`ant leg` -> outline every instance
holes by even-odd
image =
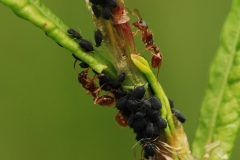
[[[76,59],[74,62],[74,67],[73,65],[74,70],[78,73],[76,69],[76,64],[78,60]]]
[[[141,30],[139,29],[137,30],[133,32],[132,31],[133,36],[137,35]]]
[[[148,51],[153,55],[155,54],[150,51],[151,47],[152,46],[149,46],[145,48],[145,49],[138,53],[139,56],[142,52],[146,51]]]
[[[157,78],[158,80],[159,71],[161,66],[162,60],[162,54],[161,51],[159,56],[161,60],[159,63],[158,67]]]
[[[156,77],[158,81],[158,78],[160,67],[158,67],[157,76]]]
[[[143,146],[141,153],[141,159],[139,160],[144,160],[143,155],[144,148],[147,146]]]

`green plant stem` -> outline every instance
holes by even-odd
[[[46,35],[47,35],[60,45],[76,55],[79,58],[86,63],[91,66],[91,68],[100,73],[104,70],[111,75],[114,75],[115,69],[110,67],[112,65],[108,65],[100,63],[100,61],[106,63],[107,61],[104,57],[100,56],[98,56],[99,60],[96,59],[88,53],[87,53],[80,49],[78,43],[68,36],[67,31],[70,27],[66,25],[55,15],[46,7],[42,4],[40,0],[0,0],[0,2],[8,7],[18,16],[30,22],[39,28],[45,31]]]
[[[169,101],[162,88],[152,71],[148,63],[143,57],[136,55],[132,54],[131,57],[134,64],[144,73],[156,96],[160,99],[162,103],[161,116],[165,118],[167,122],[168,126],[164,129],[164,133],[165,137],[159,137],[159,140],[166,142],[171,146],[172,154],[169,155],[174,159],[186,159],[191,160],[192,158],[191,153],[189,149],[188,143],[186,139],[187,139],[182,126],[175,118],[172,114],[170,107]],[[159,146],[163,149],[165,149],[164,147],[162,148],[162,143],[159,143]]]
[[[130,58],[130,54],[135,53],[136,53],[134,40],[133,37],[128,20],[130,19],[126,16],[118,15],[121,9],[122,11],[125,9],[122,0],[118,1],[118,9],[117,9],[119,12],[114,13],[114,9],[112,12],[113,16],[113,20],[106,20],[102,17],[96,18],[92,12],[91,5],[91,3],[87,0],[86,1],[86,3],[87,7],[92,14],[93,19],[96,26],[103,33],[104,37],[104,42],[109,52],[112,61],[114,66],[115,67],[118,74],[125,72],[127,76],[127,77],[123,84],[123,88],[127,91],[130,92],[137,86],[147,84],[146,78],[133,63]],[[146,97],[150,97],[151,93],[147,92]],[[111,78],[116,79],[116,74],[115,77],[111,77]],[[115,19],[114,21],[114,17],[119,17]],[[121,22],[119,22],[121,18],[122,19]]]

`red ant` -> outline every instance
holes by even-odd
[[[78,74],[78,80],[80,84],[81,82],[83,89],[84,87],[87,91],[88,90],[87,94],[92,94],[92,95],[94,98],[94,104],[98,104],[104,106],[110,106],[114,104],[115,102],[115,98],[111,96],[107,95],[100,96],[97,96],[97,93],[99,93],[101,89],[105,84],[100,87],[97,87],[95,80],[97,78],[96,74],[91,80],[91,78],[87,76],[89,71],[89,68],[83,71]],[[74,67],[75,71],[76,70],[75,68],[75,64]]]
[[[89,68],[83,71],[78,74],[78,80],[80,84],[81,82],[83,89],[84,87],[87,91],[88,90],[87,94],[92,94],[93,97],[96,97],[96,93],[99,92],[100,88],[98,87],[97,86],[95,82],[96,77],[95,75],[93,79],[92,79],[86,75],[88,75]]]
[[[152,53],[151,64],[152,68],[158,68],[157,77],[158,77],[159,70],[161,66],[162,60],[162,55],[159,48],[155,45],[153,41],[153,37],[152,33],[148,28],[148,26],[145,21],[143,21],[138,10],[136,9],[132,10],[135,12],[136,13],[134,13],[130,11],[132,14],[132,15],[136,16],[139,20],[133,23],[133,26],[137,27],[139,29],[132,34],[135,34],[141,31],[142,31],[142,41],[144,44],[146,48],[144,49],[150,51],[151,55]],[[151,49],[154,52],[153,54],[151,51]],[[140,51],[139,55],[141,53]]]
[[[98,104],[102,106],[113,106],[111,105],[115,104],[115,98],[111,96],[107,95],[105,95],[98,97],[99,96],[95,96],[94,99],[94,104]]]
[[[123,116],[121,111],[119,111],[115,117],[115,121],[117,121],[118,125],[124,127],[126,127],[128,124],[128,119],[127,118]]]
[[[115,101],[114,97],[108,95],[104,95],[99,97],[98,95],[97,97],[97,93],[99,93],[101,89],[104,85],[100,86],[102,87],[97,87],[96,83],[95,82],[95,78],[96,80],[97,76],[93,76],[95,77],[92,79],[87,76],[89,69],[88,67],[88,69],[83,71],[79,73],[78,78],[79,83],[81,83],[83,88],[86,88],[84,89],[88,90],[87,94],[92,94],[92,95],[94,98],[94,104],[98,104],[104,106],[110,106],[114,104],[115,102]]]

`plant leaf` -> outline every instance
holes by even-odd
[[[193,143],[193,154],[197,159],[201,159],[204,157],[208,159],[214,159],[218,160],[223,159],[229,159],[239,128],[240,120],[239,116],[240,112],[240,52],[239,47],[240,41],[239,37],[240,33],[240,0],[233,0],[232,8],[229,14],[223,27],[221,38],[221,44],[217,52],[217,54],[211,66],[210,70],[208,87],[206,93],[201,109],[198,129],[197,130],[195,139]]]

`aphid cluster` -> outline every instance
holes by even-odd
[[[94,50],[93,46],[91,42],[82,38],[82,37],[78,32],[73,29],[69,28],[71,29],[68,29],[67,31],[70,36],[78,41],[80,47],[86,52],[90,52]],[[95,32],[94,30],[94,37],[96,44],[95,46],[97,47],[101,46],[102,41],[103,37],[103,36],[100,30],[96,30]]]
[[[87,94],[92,95],[94,103],[104,106],[113,106],[116,102],[116,107],[119,111],[115,117],[116,122],[120,125],[124,127],[128,125],[136,134],[136,140],[139,141],[142,146],[142,150],[144,151],[144,157],[148,159],[155,156],[156,152],[160,150],[154,142],[155,139],[162,133],[163,129],[167,127],[167,122],[161,117],[159,112],[162,107],[161,101],[153,94],[149,99],[145,99],[145,93],[146,91],[144,85],[135,87],[131,93],[125,92],[122,87],[122,84],[126,78],[125,72],[120,73],[117,79],[111,79],[107,74],[101,73],[97,73],[93,70],[95,74],[91,79],[88,74],[90,69],[89,65],[84,62],[73,54],[75,59],[74,66],[74,70],[77,61],[80,61],[80,67],[85,69],[78,74],[78,80],[82,87],[87,90]],[[152,53],[151,67],[160,69],[162,60],[162,56],[158,47],[153,43],[153,36],[146,23],[140,17],[139,20],[132,24],[139,29],[137,32],[142,32],[142,41],[144,44],[146,49]],[[97,19],[101,16],[108,21],[112,17],[111,8],[117,7],[117,3],[116,0],[89,0],[92,4],[92,9]],[[80,47],[86,52],[91,52],[95,50],[92,43],[85,39],[76,31],[71,28],[67,30],[68,34],[78,42]],[[184,123],[186,119],[181,112],[173,108],[173,103],[170,99],[169,101],[172,113],[180,122]],[[94,31],[95,46],[97,47],[101,46],[103,36],[100,30]],[[108,93],[100,96],[101,89]],[[98,85],[96,82],[97,78],[99,80]]]
[[[116,107],[119,111],[115,117],[116,122],[121,126],[124,127],[128,126],[133,129],[134,133],[136,133],[136,140],[139,141],[142,146],[144,153],[144,158],[148,159],[155,156],[156,152],[159,152],[159,149],[152,139],[156,139],[167,125],[166,121],[160,116],[159,112],[162,107],[161,102],[156,96],[152,95],[149,100],[145,99],[144,96],[146,91],[144,86],[138,86],[133,89],[132,93],[127,93],[123,91],[122,87],[122,83],[126,76],[124,71],[119,75],[117,80],[113,80],[106,74],[100,73],[102,74],[95,73],[95,76],[92,78],[88,77],[89,67],[82,67],[84,63],[82,62],[79,64],[81,68],[88,68],[79,73],[78,78],[79,83],[88,91],[88,94],[91,94],[94,98],[94,103],[104,106],[110,106],[114,104],[116,98]],[[169,101],[173,115],[175,115],[178,120],[183,123],[185,122],[185,117],[177,110],[173,109],[173,101],[169,100]],[[98,96],[100,90],[104,90],[108,92],[108,94],[101,96]],[[99,88],[94,81],[99,78]],[[75,59],[79,60],[78,58],[73,55]],[[109,94],[113,96],[107,95]]]
[[[111,12],[111,8],[116,8],[118,5],[116,0],[90,0],[90,1],[92,4],[92,10],[94,14],[97,17],[95,18],[99,18],[101,15],[104,19],[108,20],[113,17],[112,13]],[[102,7],[99,7],[100,6]]]
[[[95,82],[95,80],[98,78],[106,76],[103,74],[97,74],[92,78],[88,77],[89,68],[85,69],[87,70],[84,70],[78,74],[78,80],[79,82],[82,86],[84,88],[88,91],[87,94],[91,94],[93,96],[94,104],[98,104],[104,106],[111,106],[115,103],[115,99],[114,97],[107,94],[105,95],[99,96],[101,89],[103,89],[106,84],[100,85],[100,87],[99,88]],[[81,65],[82,63],[79,64],[81,68]]]
[[[139,86],[135,88],[134,88],[133,92],[122,97],[117,99],[116,106],[116,107],[119,111],[119,112],[116,117],[119,117],[119,113],[120,114],[127,119],[121,119],[120,124],[119,122],[117,123],[121,126],[126,126],[127,123],[129,127],[133,129],[133,130],[136,134],[136,140],[140,141],[141,144],[143,148],[145,154],[145,158],[148,158],[150,156],[154,156],[155,152],[155,147],[151,145],[150,141],[146,141],[145,139],[152,139],[158,137],[163,129],[166,128],[167,124],[165,120],[160,116],[159,115],[159,111],[162,107],[162,105],[160,101],[156,96],[152,95],[150,99],[148,100],[144,98],[145,93],[146,91],[144,86]]]

